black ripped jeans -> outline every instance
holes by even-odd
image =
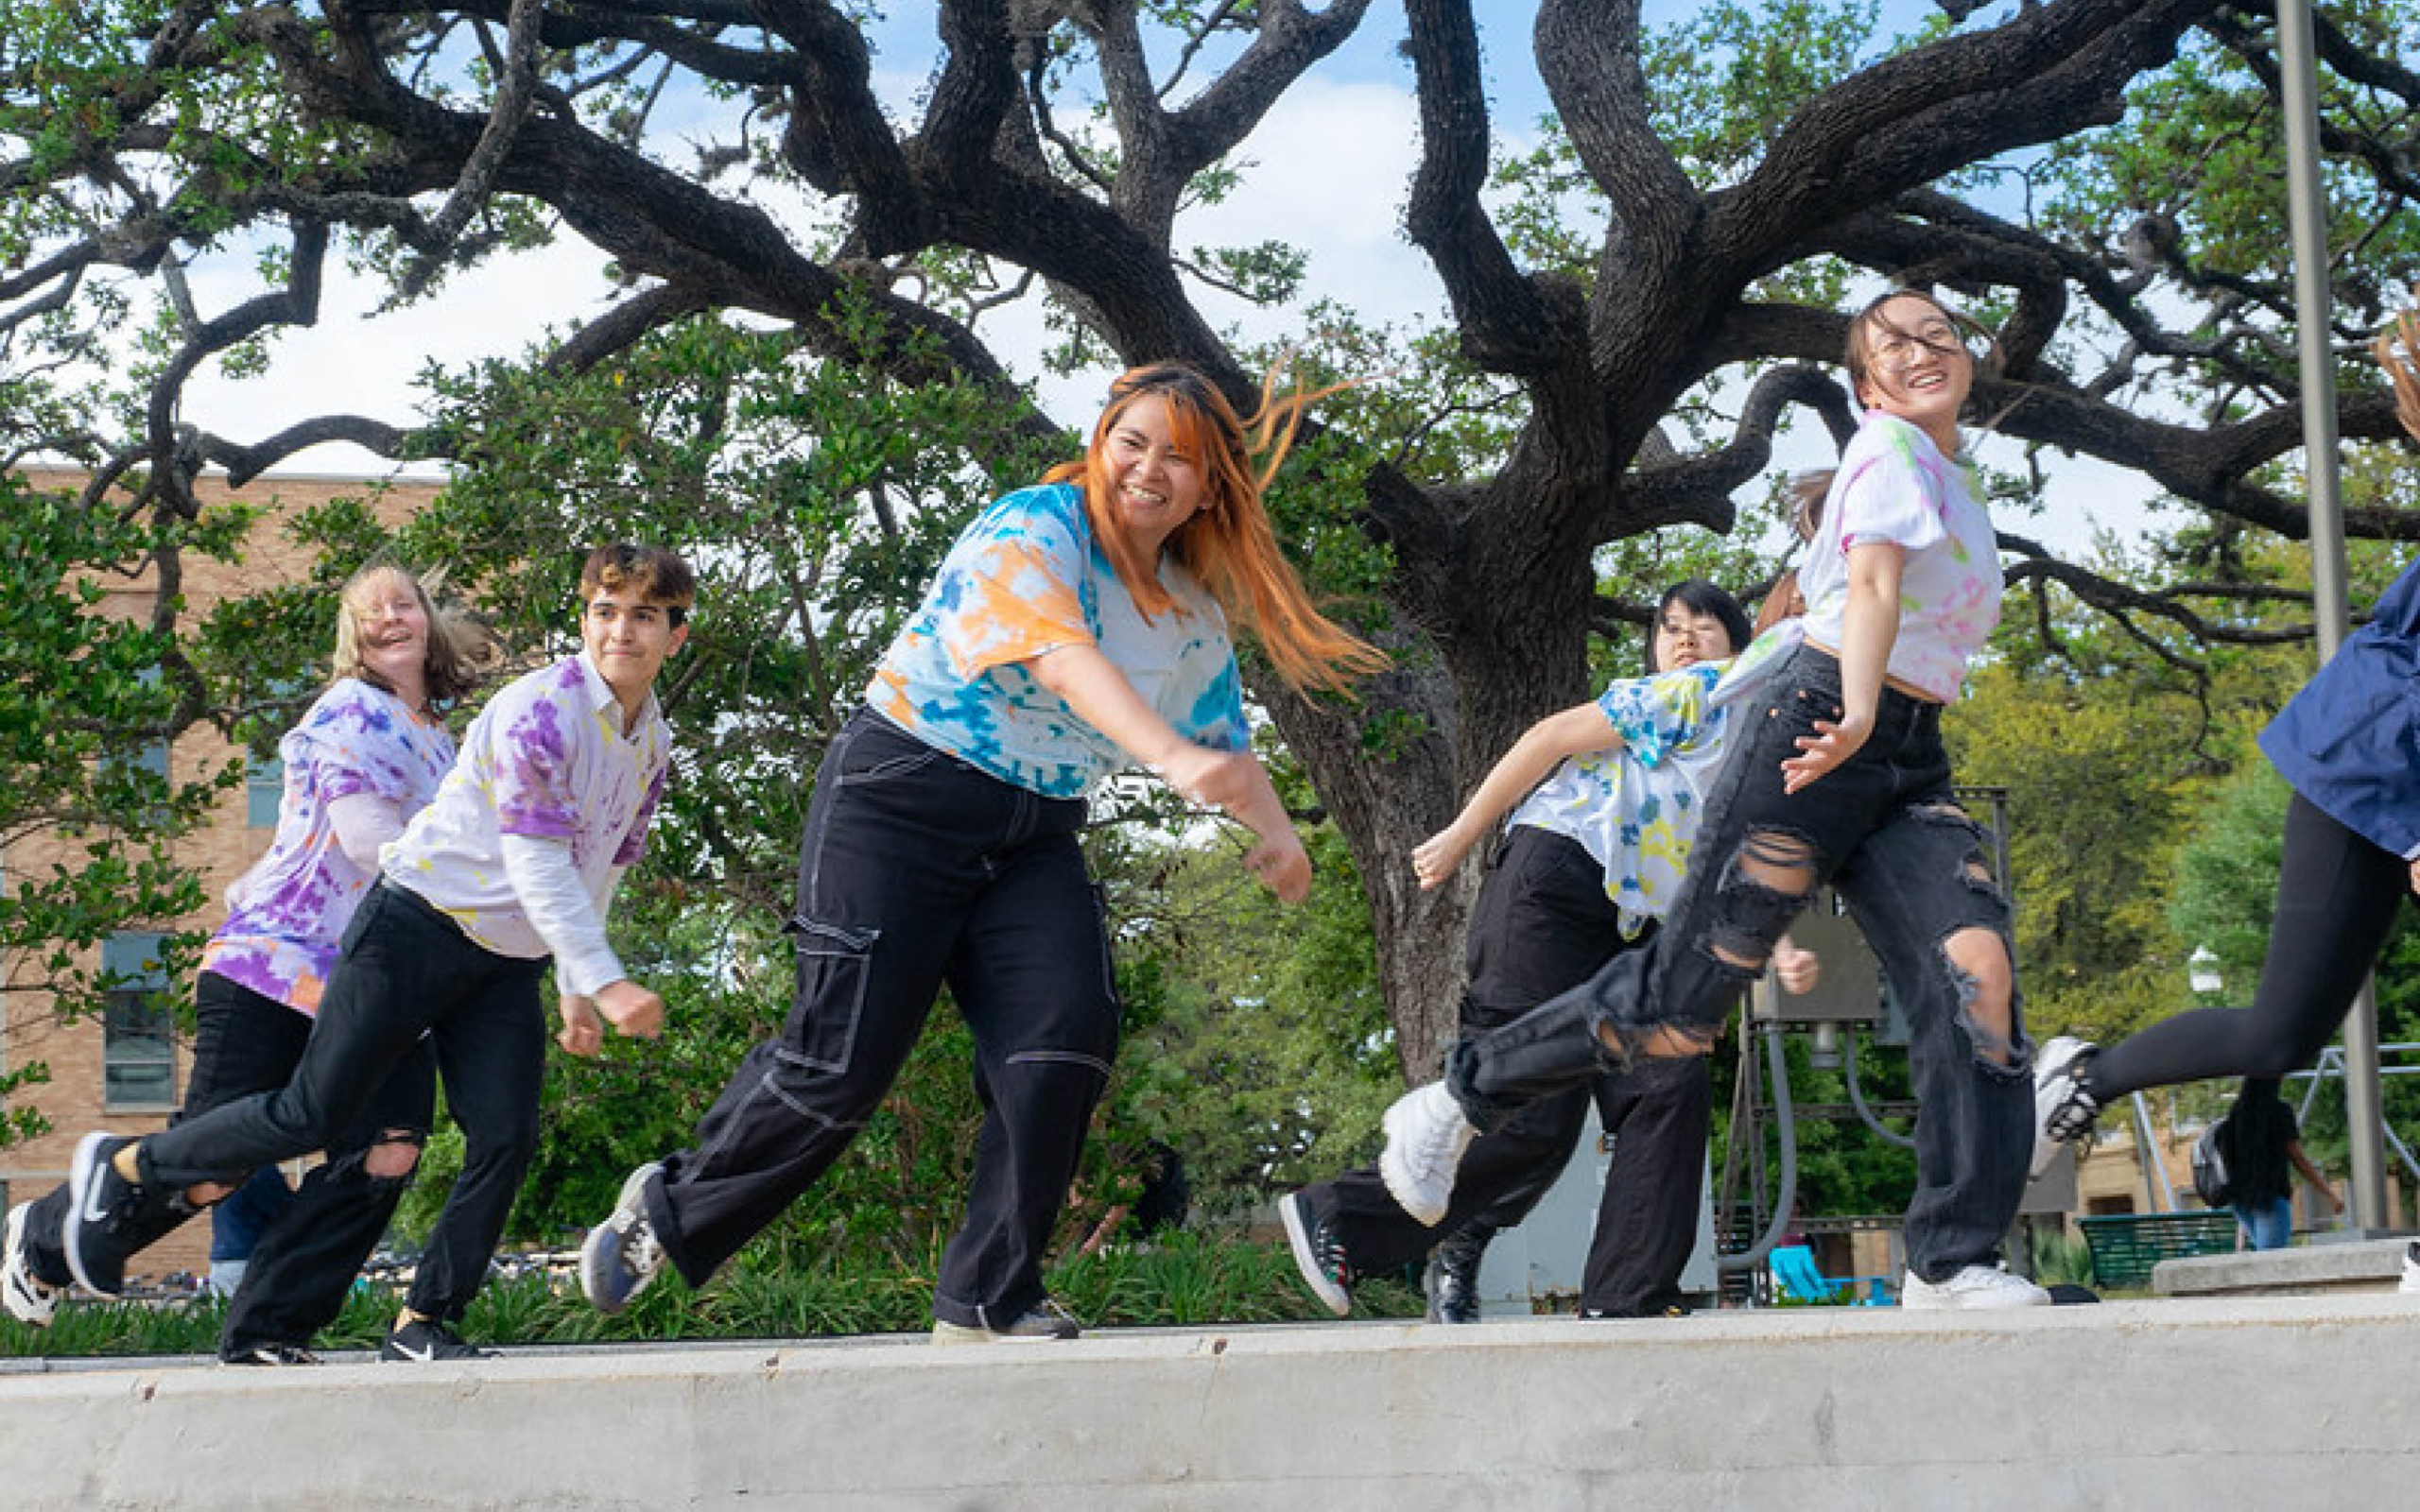
[[[1501,1030],[1456,1044],[1446,1081],[1480,1129],[1494,1129],[1529,1102],[1592,1077],[1668,1027],[1709,1044],[1796,913],[1827,880],[1848,905],[1910,1022],[1918,1182],[1905,1226],[1910,1268],[1927,1281],[1943,1281],[1969,1263],[1992,1263],[2023,1195],[2031,1143],[2031,1045],[2025,1040],[2014,986],[2008,901],[1990,877],[1979,829],[1953,800],[1937,705],[1885,688],[1870,739],[1844,764],[1795,795],[1784,792],[1781,762],[1798,753],[1796,740],[1841,714],[1840,664],[1828,652],[1807,645],[1731,713],[1730,751],[1710,795],[1686,877],[1663,927],[1647,948],[1620,954],[1591,980]],[[1971,928],[1994,933],[2012,960],[2008,1039],[1989,1035],[1967,1012],[1976,983],[1948,955],[1951,938]]]
[[[669,1259],[691,1284],[700,1284],[817,1179],[845,1149],[891,1087],[945,982],[976,1041],[976,1081],[985,1108],[965,1222],[944,1250],[933,1309],[947,1323],[1002,1329],[1044,1299],[1041,1268],[1117,1045],[1119,1022],[1100,904],[1076,840],[1087,810],[1082,799],[1049,799],[1002,782],[860,710],[830,747],[819,771],[802,844],[797,913],[798,977],[795,1004],[780,1038],[754,1046],[698,1128],[695,1147],[666,1158],[663,1180],[648,1188],[648,1217]]]

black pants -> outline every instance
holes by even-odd
[[[371,890],[350,926],[311,1033],[291,1077],[280,1089],[236,1099],[143,1141],[140,1157],[145,1184],[174,1191],[206,1182],[238,1184],[259,1166],[331,1147],[357,1127],[384,1086],[417,1057],[432,1057],[465,1142],[464,1161],[421,1261],[407,1303],[414,1311],[441,1319],[458,1319],[480,1286],[536,1146],[547,1034],[538,988],[545,961],[501,956],[472,942],[456,923],[408,890],[383,882]],[[273,1297],[283,1267],[279,1256],[256,1256],[243,1289]],[[376,1242],[374,1231],[351,1258],[348,1277]]]
[[[433,1067],[424,1048],[395,1068],[350,1125],[327,1142],[325,1161],[307,1175],[294,1200],[262,1234],[225,1319],[220,1349],[225,1354],[266,1342],[303,1345],[337,1316],[363,1261],[383,1234],[410,1178],[373,1179],[365,1173],[364,1153],[383,1137],[424,1143],[433,1116]],[[302,1059],[314,1020],[215,972],[202,971],[197,979],[194,1058],[186,1094],[170,1126],[175,1127],[236,1099],[283,1088]],[[71,1277],[58,1246],[70,1194],[63,1184],[35,1204],[26,1231],[38,1277],[63,1285]]]
[[[359,1268],[387,1228],[409,1177],[372,1177],[365,1167],[368,1149],[384,1138],[424,1143],[433,1120],[435,1065],[424,1040],[379,1086],[360,1113],[326,1145],[326,1160],[307,1173],[292,1203],[257,1240],[224,1322],[221,1352],[231,1353],[260,1344],[304,1344],[337,1316]],[[194,1071],[178,1124],[238,1098],[281,1088],[302,1059],[314,1021],[222,977],[205,971],[198,981]]]
[[[2100,1052],[2087,1063],[2085,1086],[2100,1103],[2150,1087],[2230,1075],[2274,1077],[2308,1065],[2335,1032],[2374,963],[2411,888],[2409,864],[2351,831],[2297,794],[2286,814],[2278,886],[2267,954],[2253,1003],[2246,1009],[2210,1008],[2179,1013]]]
[[[1501,1127],[1477,1138],[1463,1158],[1446,1215],[1435,1228],[1422,1226],[1395,1202],[1372,1166],[1305,1188],[1303,1198],[1330,1221],[1355,1270],[1374,1275],[1404,1265],[1468,1221],[1506,1229],[1525,1218],[1564,1168],[1583,1127],[1592,1095],[1616,1143],[1585,1270],[1584,1310],[1619,1315],[1653,1312],[1679,1298],[1678,1278],[1693,1245],[1710,1115],[1710,1079],[1702,1057],[1682,1065],[1644,1066],[1634,1074],[1611,1073],[1531,1103]],[[1601,868],[1576,840],[1533,827],[1516,826],[1490,860],[1469,927],[1461,1028],[1471,1035],[1512,1022],[1545,1000],[1584,982],[1622,950],[1645,943],[1622,940],[1616,908],[1606,894]]]
[[[1086,813],[1082,799],[1048,799],[994,778],[859,710],[826,751],[803,835],[796,917],[798,992],[782,1036],[753,1048],[699,1126],[695,1147],[670,1156],[648,1197],[649,1218],[669,1260],[698,1285],[805,1191],[845,1149],[893,1083],[945,982],[976,1040],[976,1083],[984,1107],[966,1218],[943,1254],[933,1304],[937,1318],[967,1326],[1002,1328],[1044,1299],[1041,1268],[1118,1042],[1118,1012],[1098,900],[1076,840]]]
[[[1955,801],[1937,705],[1885,688],[1871,735],[1844,763],[1801,792],[1788,792],[1781,764],[1842,710],[1838,659],[1809,644],[1778,668],[1769,688],[1733,709],[1727,754],[1705,805],[1688,872],[1657,936],[1644,948],[1620,954],[1585,983],[1500,1029],[1456,1043],[1445,1081],[1475,1125],[1492,1130],[1527,1105],[1595,1080],[1616,1041],[1637,1059],[1669,1028],[1710,1043],[1797,912],[1827,880],[1845,901],[1911,1023],[1910,1073],[1917,1102],[1917,1184],[1905,1227],[1910,1269],[1927,1281],[1944,1281],[1967,1265],[1992,1263],[2023,1195],[2032,1138],[2031,1044],[2024,1038],[2007,900],[1991,874],[1981,831]],[[1996,936],[2012,968],[2007,1034],[1986,1026],[1970,1008],[1980,985],[1951,957],[1951,941],[1971,929]]]

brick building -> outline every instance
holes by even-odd
[[[34,993],[0,992],[0,1067],[46,1063],[49,1081],[15,1092],[12,1103],[40,1110],[51,1131],[30,1142],[0,1146],[0,1199],[11,1203],[37,1197],[64,1177],[77,1140],[93,1128],[134,1135],[163,1128],[184,1089],[190,1065],[189,1027],[135,991],[124,994],[103,1016],[62,1024],[48,1001]],[[355,478],[292,476],[259,479],[237,494],[213,474],[196,483],[204,505],[236,498],[266,507],[238,563],[188,560],[183,586],[189,622],[223,596],[301,579],[308,560],[280,527],[290,514],[337,497],[368,494],[376,485]],[[224,889],[264,852],[275,827],[282,775],[275,762],[248,762],[246,783],[222,799],[216,819],[186,839],[180,854],[201,872],[207,904],[194,917],[161,922],[161,930],[215,928],[224,916]],[[207,1270],[209,1226],[196,1222],[137,1260],[137,1272],[153,1276]],[[151,756],[181,782],[236,754],[213,730],[198,727]],[[130,929],[104,944],[103,964],[131,976],[157,975],[151,956],[159,934]],[[149,614],[154,585],[147,578],[111,584],[106,612]],[[378,511],[389,519],[406,516],[432,496],[436,484],[406,482],[388,490]],[[77,471],[25,468],[21,474],[44,490],[78,489],[84,476]],[[45,865],[37,842],[0,854],[0,877]],[[190,1004],[191,981],[159,982],[173,1004]],[[333,603],[324,652],[333,648]]]

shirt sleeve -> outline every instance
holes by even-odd
[[[525,914],[553,956],[559,988],[565,992],[587,996],[628,975],[607,940],[602,919],[573,862],[567,842],[508,833],[499,839],[507,876]]]
[[[398,726],[398,713],[389,701],[373,696],[365,685],[349,679],[336,685],[316,703],[301,725],[280,742],[280,759],[303,774],[307,788],[323,804],[364,793],[398,805],[412,799],[404,730]]]
[[[405,817],[399,805],[372,793],[356,790],[327,804],[328,819],[339,848],[348,858],[366,871],[376,872],[380,868],[380,848],[402,833]]]
[[[1704,730],[1710,715],[1708,695],[1727,662],[1702,662],[1668,673],[1613,682],[1596,701],[1629,753],[1647,768],[1654,769],[1676,752],[1687,749]]]
[[[552,696],[538,696],[501,722],[493,755],[493,802],[499,834],[570,841],[578,833],[579,814],[571,752],[572,731],[567,723],[578,715]]]
[[[1844,455],[1841,474],[1831,493],[1827,510],[1838,512],[1838,537],[1842,552],[1860,544],[1895,544],[1913,554],[1945,540],[1948,533],[1941,513],[1942,480],[1927,476],[1928,466],[1946,465],[1926,455],[1930,446],[1910,424],[1893,421],[1869,423]]]
[[[1009,495],[987,509],[950,550],[932,592],[934,633],[959,677],[971,680],[996,666],[1027,660],[1063,645],[1094,644],[1096,638],[1082,606],[1080,589],[1089,551],[1089,530],[1080,523],[1081,494],[1074,489],[1042,489]]]

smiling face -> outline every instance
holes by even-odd
[[[1658,672],[1674,671],[1699,662],[1726,659],[1737,650],[1722,621],[1713,614],[1697,611],[1679,599],[1670,600],[1662,608],[1654,629],[1651,666]]]
[[[1146,392],[1126,404],[1108,419],[1102,452],[1119,521],[1132,535],[1147,559],[1155,559],[1168,537],[1204,506],[1208,493],[1199,458],[1177,443],[1169,403],[1160,395]]]
[[[582,645],[629,716],[636,714],[666,659],[686,640],[687,627],[673,625],[673,608],[651,600],[643,590],[627,580],[617,587],[594,587],[583,608],[580,620]]]
[[[364,576],[347,595],[347,604],[354,616],[361,664],[408,702],[418,705],[425,686],[430,626],[426,605],[413,580],[399,571],[379,571]]]
[[[1856,376],[1857,396],[1863,406],[1899,417],[1926,431],[1946,454],[1958,451],[1957,418],[1972,387],[1976,363],[1947,312],[1928,299],[1912,293],[1892,296],[1860,318],[1853,339],[1860,344],[1863,370]]]

